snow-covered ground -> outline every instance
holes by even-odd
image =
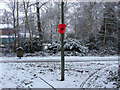
[[[7,62],[14,61],[21,61],[19,62],[24,61],[60,61],[61,59],[60,58],[62,57],[58,56],[54,56],[44,57],[39,57],[35,56],[37,57],[23,57],[20,59],[17,57],[0,57],[0,62],[4,61],[2,62],[7,61],[5,62],[9,61]],[[108,56],[104,57],[92,56],[86,56],[82,57],[78,56],[65,56],[65,61],[89,61],[93,60],[97,61],[108,60],[108,61],[113,60],[118,61],[119,56]]]
[[[66,61],[78,61],[85,60],[81,62],[65,62],[65,81],[60,81],[61,72],[60,68],[61,68],[60,62],[33,62],[15,63],[0,63],[2,73],[0,76],[0,88],[29,88],[27,87],[34,88],[116,88],[115,81],[110,82],[107,78],[109,75],[111,71],[117,71],[118,67],[118,56],[112,56],[108,57],[66,57]],[[47,60],[45,61],[52,60],[56,60],[60,61],[60,57],[25,57],[21,59],[19,59],[20,61],[24,60],[28,61],[38,60],[36,61]],[[18,58],[16,57],[1,57],[0,60],[1,61],[18,60]],[[102,60],[100,61],[96,61],[98,60]],[[107,60],[106,61],[102,61],[103,60]],[[83,62],[86,61],[87,59],[87,62]]]

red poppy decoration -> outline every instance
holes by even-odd
[[[58,32],[61,34],[63,34],[65,31],[66,25],[64,24],[59,24],[58,28],[59,28]]]

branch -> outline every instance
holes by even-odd
[[[27,6],[29,7],[33,5],[36,5],[38,3],[34,3],[29,5]]]
[[[44,5],[48,3],[49,2],[46,2],[42,4],[39,8],[39,9]]]
[[[29,2],[29,0],[28,0],[27,4],[27,8],[28,8]]]
[[[28,5],[28,7],[30,7],[36,5],[37,3],[36,1],[36,3]],[[39,9],[44,5],[48,3],[49,2],[47,2],[43,3],[39,8],[38,6]],[[37,6],[35,6],[35,7],[36,7]]]

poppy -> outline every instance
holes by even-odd
[[[59,24],[58,28],[59,28],[58,32],[61,34],[63,34],[65,31],[66,25],[64,24]]]

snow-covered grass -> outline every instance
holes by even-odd
[[[47,85],[41,78],[43,79],[55,88],[83,88],[81,87],[88,88],[117,88],[115,87],[117,86],[112,84],[116,82],[109,82],[109,80],[107,80],[107,76],[108,76],[110,71],[116,71],[118,68],[118,62],[116,61],[106,61],[102,62],[96,61],[93,61],[89,62],[66,62],[65,65],[65,81],[60,81],[60,77],[61,73],[60,66],[61,68],[60,62],[47,62],[25,63],[0,63],[0,66],[2,66],[2,76],[0,76],[0,81],[2,85],[2,88],[17,88],[15,87],[22,88],[29,88],[27,87],[34,88],[51,88],[51,86]],[[75,59],[74,57],[74,60],[77,60],[77,58]],[[4,59],[6,60],[5,57]],[[92,57],[91,59],[93,59]],[[72,60],[72,57],[71,58]],[[90,57],[89,58],[90,60]]]

